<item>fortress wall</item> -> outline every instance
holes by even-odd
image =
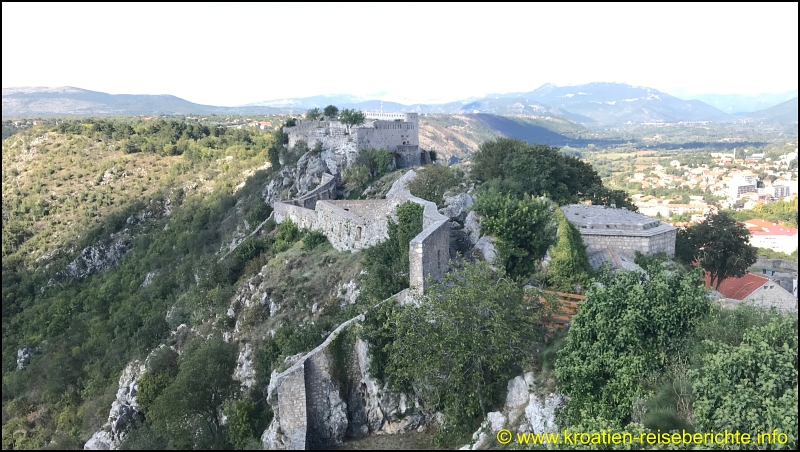
[[[582,234],[583,243],[587,246],[587,253],[599,251],[603,251],[609,248],[613,248],[618,252],[632,258],[635,257],[636,250],[645,255],[652,255],[660,252],[664,252],[669,256],[674,256],[675,250],[676,229],[672,229],[659,234],[648,236],[632,236],[617,234],[610,235],[590,234]]]
[[[317,201],[320,200],[328,200],[335,197],[336,181],[335,177],[327,173],[323,173],[321,182],[319,186],[310,192],[303,196],[294,200],[293,203],[307,209],[314,209]]]
[[[287,449],[304,450],[308,447],[317,448],[340,443],[344,436],[344,431],[332,430],[329,420],[343,414],[346,420],[346,404],[340,399],[336,380],[332,374],[332,363],[328,351],[329,346],[340,333],[355,324],[363,322],[364,318],[363,314],[351,319],[338,326],[322,343],[301,358],[285,371],[279,374],[274,371],[268,387],[268,399],[273,408],[277,407],[272,423],[278,426],[271,425],[268,430],[278,430],[288,438]]]
[[[396,147],[404,144],[413,145],[419,145],[419,137],[416,123],[406,123],[402,122],[392,123],[387,123],[376,121],[374,128],[354,128],[353,133],[357,136],[357,140],[359,149],[386,149],[393,153]]]
[[[449,249],[450,229],[447,221],[439,221],[427,228],[409,242],[410,288],[423,292],[426,288],[426,277],[431,276],[436,280],[441,280],[448,268],[449,258]]]
[[[375,200],[340,200],[328,201],[332,204],[356,215],[364,219],[373,218],[385,220],[388,215],[396,219],[396,207],[403,203],[399,200],[393,200],[377,199]]]
[[[280,417],[280,427],[283,433],[288,439],[289,450],[305,450],[308,425],[307,404],[304,365],[293,367],[282,374],[276,387],[278,411]]]
[[[317,229],[317,213],[313,210],[308,209],[291,204],[276,202],[273,207],[275,221],[280,224],[288,219],[294,223],[300,228]]]

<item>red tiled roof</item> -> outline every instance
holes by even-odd
[[[768,281],[768,278],[750,273],[746,273],[742,278],[728,278],[723,281],[718,290],[724,297],[738,300],[742,300],[748,296]],[[710,287],[710,276],[707,272],[704,278],[706,287]]]
[[[773,235],[788,236],[797,235],[798,231],[797,229],[780,225],[775,223],[759,219],[751,219],[744,222],[752,235],[767,236],[775,236]]]

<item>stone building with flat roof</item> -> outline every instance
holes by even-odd
[[[603,206],[591,206],[574,204],[561,207],[566,217],[579,231],[587,248],[587,252],[590,256],[599,252],[608,253],[609,249],[613,250],[613,254],[623,255],[633,258],[637,251],[646,255],[653,255],[661,252],[674,257],[677,228],[650,217],[622,208],[615,208]]]

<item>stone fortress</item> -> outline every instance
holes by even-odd
[[[424,289],[426,279],[430,276],[439,281],[448,268],[450,236],[449,218],[439,213],[434,203],[411,195],[405,185],[417,174],[411,169],[406,174],[393,184],[385,199],[373,200],[331,200],[330,192],[324,186],[294,201],[274,202],[274,219],[279,223],[289,219],[300,227],[319,231],[325,234],[335,249],[342,251],[347,250],[355,251],[374,246],[388,237],[388,218],[396,219],[396,208],[409,200],[423,206],[423,231],[409,242],[410,282],[412,289]]]
[[[297,120],[295,126],[282,129],[289,137],[289,148],[293,147],[300,141],[305,141],[311,149],[319,141],[325,149],[331,149],[340,154],[356,153],[368,149],[385,149],[393,155],[397,168],[425,165],[431,163],[430,154],[419,147],[418,113],[409,113],[365,112],[366,120],[364,124],[349,127],[337,120],[326,118],[315,120]]]

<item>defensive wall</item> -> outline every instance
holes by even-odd
[[[278,428],[283,436],[282,448],[294,450],[304,450],[308,448],[316,448],[341,443],[344,437],[345,431],[331,430],[324,420],[333,417],[342,417],[347,418],[346,405],[339,396],[338,380],[333,377],[331,356],[327,349],[338,335],[356,322],[362,322],[364,318],[362,314],[341,324],[327,337],[325,341],[308,353],[297,360],[291,367],[279,374],[273,372],[268,389],[268,400],[278,408],[272,423],[279,422],[279,428],[271,425],[271,429]]]
[[[602,206],[575,205],[561,206],[566,217],[580,232],[588,254],[614,249],[618,253],[633,258],[637,251],[646,255],[651,255],[662,252],[674,257],[677,229],[658,220],[621,208],[613,208]]]
[[[441,279],[448,269],[450,232],[448,224],[448,218],[438,212],[436,204],[411,195],[405,185],[417,174],[411,170],[395,182],[384,200],[317,200],[313,210],[288,202],[276,202],[273,207],[276,222],[280,223],[289,219],[300,227],[319,231],[326,235],[331,244],[339,251],[363,249],[377,244],[388,237],[388,218],[396,219],[395,209],[407,200],[423,205],[423,231],[409,242],[410,282],[412,288],[424,291],[427,278]]]
[[[332,175],[328,173],[323,173],[321,179],[320,185],[310,192],[292,201],[295,205],[309,209],[314,209],[317,201],[320,200],[328,200],[335,197],[336,182],[336,178]]]
[[[287,369],[280,373],[273,371],[267,391],[267,400],[273,408],[274,414],[271,424],[261,437],[265,449],[286,449],[299,450],[321,448],[341,444],[346,436],[361,437],[370,432],[397,432],[397,426],[408,422],[407,416],[409,405],[403,406],[403,398],[381,389],[378,384],[369,374],[368,344],[358,339],[353,349],[337,350],[341,354],[348,354],[354,358],[349,364],[339,361],[339,366],[345,364],[346,368],[337,368],[332,348],[335,339],[347,330],[357,328],[365,319],[361,314],[341,324],[318,346],[298,359]],[[408,288],[375,306],[388,302],[404,303],[409,295]],[[350,386],[342,387],[343,381]]]

